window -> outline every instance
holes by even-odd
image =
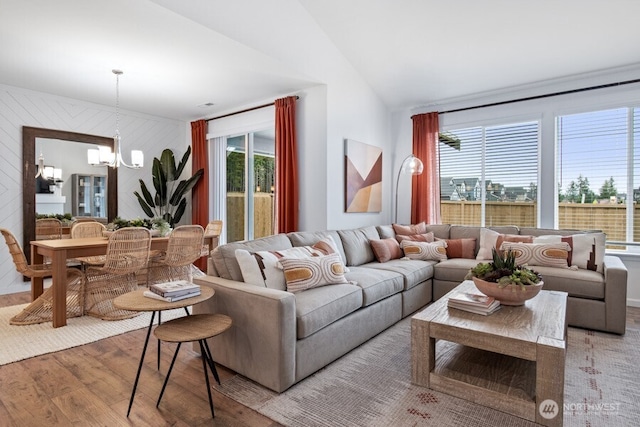
[[[539,122],[530,122],[449,130],[445,133],[454,139],[440,142],[441,214],[443,223],[488,226],[510,225],[527,226],[537,226],[537,202]]]
[[[274,209],[275,141],[273,131],[261,131],[227,138],[227,157],[226,162],[227,172],[226,181],[227,185],[226,192],[227,207],[226,220],[227,242],[231,242],[268,236],[273,234]]]
[[[607,241],[640,241],[640,213],[637,203],[640,199],[640,123],[640,108],[618,108],[570,115],[559,116],[556,120],[558,189],[558,206],[557,210],[558,226],[562,228],[589,229],[600,229],[607,233]]]

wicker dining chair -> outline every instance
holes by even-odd
[[[167,249],[162,255],[150,259],[148,267],[147,285],[177,280],[187,280],[191,282],[193,277],[192,263],[201,257],[204,235],[204,230],[202,226],[198,225],[183,225],[175,228],[170,234]]]
[[[36,220],[36,240],[62,239],[62,222],[55,218],[45,218]]]
[[[135,272],[147,266],[151,241],[150,230],[140,227],[127,227],[116,230],[110,235],[104,264],[101,268],[93,266],[86,269],[85,275],[86,279],[85,286],[85,313],[106,320],[118,320],[137,316],[139,312],[117,309],[113,304],[113,298],[137,289],[138,285]]]
[[[221,235],[223,226],[223,220],[211,220],[207,225],[205,229],[205,236],[213,236],[210,241],[211,241],[211,247],[207,244],[203,244],[202,256],[208,256],[211,251],[218,245],[219,237]]]
[[[37,298],[26,307],[18,314],[10,319],[10,324],[15,325],[25,325],[52,321],[53,317],[53,292],[50,286]],[[24,276],[31,278],[40,278],[49,277],[53,274],[50,265],[44,264],[33,265],[28,263],[22,249],[13,234],[8,229],[0,228],[2,234],[8,247],[17,271]],[[84,312],[84,277],[79,270],[71,268],[66,271],[67,275],[66,284],[67,314],[67,318],[82,316]]]
[[[103,224],[96,221],[81,221],[73,224],[70,231],[70,238],[77,238],[103,237],[103,231],[107,230]],[[69,261],[80,263],[84,270],[88,266],[101,266],[105,264],[106,255],[97,255],[93,256],[79,257]]]

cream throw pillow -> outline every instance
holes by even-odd
[[[406,257],[410,259],[419,260],[431,260],[438,261],[447,259],[447,255],[446,250],[447,244],[444,240],[433,242],[421,242],[404,240],[400,243]]]
[[[325,256],[304,258],[303,259],[289,258],[283,258],[279,261],[282,266],[286,284],[286,290],[293,293],[299,292],[316,287],[333,284],[349,284],[344,275],[345,271],[345,267],[338,253]]]
[[[571,247],[566,243],[545,244],[539,243],[523,243],[503,242],[499,250],[506,251],[512,250],[516,257],[515,262],[519,265],[540,266],[544,266],[560,268],[569,268],[567,261]]]
[[[591,270],[603,273],[603,268],[605,247],[606,235],[601,232],[596,232],[592,233],[583,233],[566,236],[556,235],[547,235],[535,237],[533,243],[557,243],[564,242],[568,243],[571,248],[569,255],[568,262],[569,266],[577,266],[578,268]]]
[[[504,241],[523,243],[533,243],[533,237],[528,235],[522,235],[502,234],[486,228],[481,228],[480,233],[480,246],[476,258],[478,260],[491,260],[493,257],[492,252],[493,248],[499,249]]]

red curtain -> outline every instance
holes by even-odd
[[[297,157],[296,126],[296,95],[275,100],[275,149],[276,165],[275,196],[276,200],[275,217],[276,226],[275,233],[284,233],[298,231],[299,184],[298,180]]]
[[[432,112],[412,116],[413,124],[413,154],[423,162],[424,168],[422,175],[413,175],[412,184],[411,223],[415,224],[424,221],[428,224],[437,224],[441,223],[440,208],[439,154],[438,149],[438,143],[439,121],[437,112]]]
[[[206,141],[207,123],[205,120],[199,120],[191,123],[192,139],[192,174],[203,167],[204,173],[196,185],[192,188],[192,224],[198,224],[206,228],[209,221],[209,190],[208,185],[209,181],[207,139]],[[207,262],[205,257],[199,259],[194,263],[197,267],[206,272],[207,266]]]

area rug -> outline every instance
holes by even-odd
[[[9,319],[21,311],[27,304],[0,308],[0,366],[9,363],[97,341],[101,339],[117,335],[149,326],[151,312],[145,312],[134,318],[115,321],[107,321],[88,316],[69,318],[65,327],[53,328],[51,322],[29,325],[18,326],[9,324]],[[186,312],[182,309],[176,309],[162,312],[162,321],[184,316]]]
[[[412,385],[410,379],[410,319],[407,318],[280,395],[237,375],[216,387],[227,396],[286,426],[360,426],[364,427],[411,426],[535,426],[532,422],[435,391]],[[629,329],[624,337],[569,327],[565,375],[564,426],[635,426],[640,416],[639,385],[640,365],[637,361],[637,350],[640,346],[640,331]]]

